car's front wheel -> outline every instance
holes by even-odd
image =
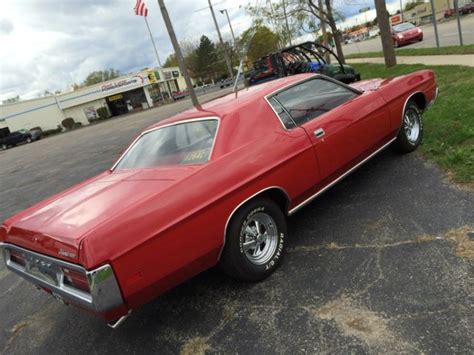
[[[26,140],[27,143],[31,143],[32,141],[32,139],[28,137]]]
[[[1,150],[6,150],[8,148],[6,144],[2,144],[0,147]]]
[[[221,268],[230,276],[237,279],[245,281],[259,281],[265,279],[276,269],[280,262],[284,251],[287,229],[285,216],[281,210],[273,201],[263,198],[257,198],[246,204],[237,211],[230,221],[227,231],[225,245],[221,258],[220,263]]]
[[[410,100],[407,104],[404,113],[401,127],[398,134],[397,138],[395,142],[395,146],[397,150],[403,153],[407,153],[413,151],[421,144],[423,136],[423,125],[422,114],[418,106],[414,101]]]

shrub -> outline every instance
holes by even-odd
[[[75,122],[73,118],[69,117],[61,121],[62,126],[63,126],[68,130],[70,130],[74,128]]]
[[[34,127],[29,130],[32,131],[39,131],[41,133],[43,132],[42,128],[38,126],[36,127]]]
[[[42,131],[42,136],[44,137],[56,134],[62,132],[63,129],[62,126],[58,125],[56,129],[53,129]]]
[[[97,113],[99,117],[100,120],[104,120],[108,118],[109,118],[109,114],[107,109],[105,107],[101,107],[97,109]]]

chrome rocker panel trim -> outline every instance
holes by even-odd
[[[7,268],[35,285],[51,291],[54,297],[65,303],[71,302],[77,304],[94,312],[105,312],[123,305],[123,301],[120,290],[111,266],[107,264],[93,270],[88,271],[81,266],[37,253],[9,243],[0,243],[0,249],[2,249],[5,263]],[[61,267],[65,267],[85,274],[89,283],[90,293],[79,290],[64,284],[64,274]],[[32,263],[45,265],[57,277],[54,283],[52,279],[48,280],[46,276],[39,271],[35,272],[30,269]],[[22,254],[25,258],[25,267],[12,261],[10,257],[10,250],[14,250]]]
[[[309,203],[321,194],[323,193],[337,183],[369,160],[374,156],[391,144],[397,138],[395,137],[364,159],[341,175],[330,183],[308,198],[290,210],[287,214],[290,216]]]

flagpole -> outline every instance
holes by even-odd
[[[149,33],[154,49],[155,53],[158,63],[160,70],[162,67],[161,62],[159,57],[156,45],[151,32],[147,19],[147,16],[143,16]]]
[[[162,70],[162,65],[160,60],[155,42],[153,37],[147,20],[147,16],[143,16],[149,33],[151,41],[153,45],[158,64],[160,71],[164,81],[165,89],[168,95],[168,100],[172,100],[173,99],[171,93],[171,92],[166,79]]]

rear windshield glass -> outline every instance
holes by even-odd
[[[412,24],[410,23],[402,23],[404,24],[400,24],[393,27],[393,30],[396,32],[402,32],[411,29],[415,28],[416,27]]]
[[[118,163],[115,169],[128,169],[154,167],[168,165],[199,164],[207,162],[209,160],[217,129],[218,124],[218,120],[214,119],[209,119],[172,125],[151,131],[141,136]]]

